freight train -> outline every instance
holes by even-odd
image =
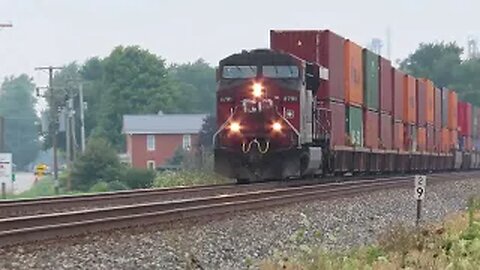
[[[270,35],[270,48],[245,51],[229,56],[220,61],[217,71],[217,130],[213,137],[215,171],[240,182],[246,182],[328,175],[361,174],[471,169],[480,167],[480,156],[476,149],[479,130],[478,120],[480,111],[467,102],[458,101],[456,92],[445,88],[438,88],[428,79],[413,77],[393,67],[390,61],[328,30],[308,31],[287,31],[271,30]]]

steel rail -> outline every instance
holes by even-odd
[[[275,189],[206,197],[202,198],[194,198],[167,202],[147,203],[137,205],[78,211],[56,214],[51,214],[0,219],[0,247],[27,242],[49,239],[59,237],[72,236],[101,231],[135,226],[169,222],[177,220],[195,218],[212,215],[224,214],[230,212],[269,207],[314,199],[322,200],[351,195],[388,188],[397,188],[413,186],[412,177],[395,177],[370,180],[344,182]],[[442,180],[449,180],[456,176],[464,178],[470,176],[463,174],[446,174],[442,175],[430,176],[430,182],[438,182]]]
[[[217,194],[239,192],[251,190],[273,188],[280,186],[296,186],[317,184],[322,181],[334,182],[339,178],[343,180],[346,177],[327,178],[314,181],[310,180],[286,182],[272,182],[254,183],[247,185],[224,184],[220,185],[209,185],[189,187],[146,189],[131,190],[127,191],[108,192],[93,194],[71,195],[44,197],[33,199],[9,200],[0,200],[0,218],[37,214],[42,214],[91,208],[96,208],[110,206],[135,204],[142,202],[163,201],[212,195]],[[364,176],[357,178],[353,177],[347,181],[362,180],[366,180],[374,178],[376,176]],[[405,176],[396,176],[400,178]]]

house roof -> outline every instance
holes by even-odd
[[[122,132],[126,134],[197,134],[201,129],[204,118],[208,115],[204,114],[160,114],[156,115],[123,115],[123,127]]]

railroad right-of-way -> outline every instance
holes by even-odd
[[[203,191],[204,196],[185,199],[180,199],[157,202],[142,202],[137,199],[136,203],[118,206],[97,208],[56,213],[20,216],[0,219],[0,247],[34,241],[65,237],[136,226],[145,226],[160,223],[175,222],[175,221],[236,212],[244,210],[273,207],[308,200],[323,200],[348,196],[384,189],[399,188],[413,185],[411,176],[380,178],[368,180],[354,180],[345,182],[284,187],[261,189],[257,184],[255,190],[250,186],[237,186],[236,192],[229,194],[209,194],[204,191],[214,190],[214,187],[202,187],[196,188]],[[434,174],[429,176],[431,183],[456,179],[462,179],[476,173],[461,173]],[[183,190],[172,190],[178,192],[195,192],[195,188]],[[219,189],[233,189],[234,186],[220,186]],[[135,197],[137,193],[129,193]]]
[[[404,223],[413,225],[415,220],[415,204],[413,190],[413,177],[409,177],[403,186],[390,186],[362,192],[338,194],[328,197],[298,198],[297,202],[290,202],[277,205],[261,206],[262,210],[237,211],[233,214],[210,213],[193,218],[185,217],[186,219],[156,224],[147,223],[118,230],[110,230],[73,237],[62,237],[49,240],[10,246],[0,248],[0,268],[13,269],[43,269],[47,268],[66,269],[73,267],[88,269],[94,268],[121,269],[136,267],[142,269],[174,269],[191,267],[193,262],[205,269],[245,269],[279,252],[287,251],[310,244],[332,249],[351,247],[369,243],[375,240],[375,236],[394,224]],[[438,221],[450,213],[466,208],[467,199],[480,193],[480,173],[475,172],[436,175],[428,175],[427,193],[423,203],[423,222]]]

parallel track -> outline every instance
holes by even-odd
[[[114,229],[164,223],[180,220],[197,218],[246,210],[272,207],[297,202],[309,200],[322,200],[353,195],[361,193],[390,188],[401,188],[413,185],[412,176],[406,177],[381,178],[369,180],[343,182],[279,188],[239,192],[221,195],[211,195],[193,198],[159,202],[136,204],[66,212],[5,218],[0,220],[0,247],[41,240],[78,235]],[[474,176],[479,177],[478,173],[455,173],[435,174],[429,176],[429,184],[445,180],[463,179]]]

